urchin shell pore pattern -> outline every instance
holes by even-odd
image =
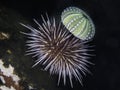
[[[55,19],[50,20],[47,14],[47,20],[46,20],[42,17],[43,22],[44,23],[40,24],[35,20],[34,19],[35,23],[38,25],[38,28],[36,29],[29,25],[21,24],[23,26],[27,28],[32,32],[28,33],[22,33],[28,36],[28,39],[26,43],[28,47],[27,55],[33,55],[33,57],[37,57],[36,63],[34,65],[35,67],[38,63],[39,64],[44,66],[43,70],[49,70],[50,74],[58,74],[58,85],[62,76],[64,84],[65,86],[66,82],[66,79],[69,78],[71,86],[73,87],[73,84],[72,79],[75,78],[82,84],[82,75],[86,75],[86,71],[87,72],[89,73],[88,66],[92,63],[87,60],[89,58],[89,54],[87,54],[88,48],[87,41],[83,41],[75,37],[60,23],[56,23]]]
[[[61,18],[62,22],[69,31],[75,36],[82,40],[88,40],[92,38],[93,38],[93,37],[95,33],[95,28],[93,23],[90,17],[82,10],[78,8],[74,7],[69,7],[65,9],[62,13]]]

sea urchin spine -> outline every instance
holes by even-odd
[[[60,82],[61,76],[63,79],[64,85],[66,84],[66,80],[68,76],[72,88],[73,86],[72,78],[76,78],[82,85],[82,76],[87,74],[85,73],[87,72],[89,73],[88,67],[90,63],[87,59],[89,58],[89,54],[87,54],[88,49],[88,45],[85,44],[90,41],[83,41],[73,36],[61,23],[57,23],[54,18],[51,21],[48,17],[48,15],[45,16],[47,16],[46,20],[42,15],[43,24],[39,24],[35,19],[34,21],[38,26],[38,28],[36,29],[29,25],[21,24],[23,26],[27,28],[32,32],[28,33],[22,33],[28,36],[27,44],[28,48],[27,55],[33,55],[33,57],[37,57],[36,63],[32,66],[37,66],[35,65],[40,64],[44,66],[43,70],[49,70],[50,74],[58,74],[58,85]]]

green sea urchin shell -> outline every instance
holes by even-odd
[[[95,28],[93,23],[90,17],[82,10],[78,8],[74,7],[69,7],[67,8],[63,11],[61,16],[62,22],[65,26],[72,34],[80,39],[85,40],[87,40],[92,39],[95,33]]]

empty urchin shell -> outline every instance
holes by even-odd
[[[76,7],[69,7],[65,9],[62,13],[61,18],[62,22],[65,26],[73,35],[82,40],[87,40],[92,39],[95,33],[95,28],[93,23],[90,17],[82,10]]]

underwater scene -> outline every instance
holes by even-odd
[[[120,90],[120,54],[120,24],[120,9],[119,11],[120,6],[118,0],[56,0],[0,0],[0,90]]]

